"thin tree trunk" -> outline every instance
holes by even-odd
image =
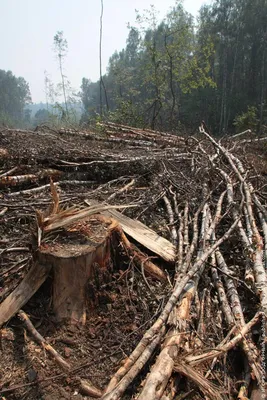
[[[262,54],[261,79],[261,85],[260,104],[260,116],[258,128],[258,134],[262,132],[261,131],[263,120],[263,112],[265,101],[264,102],[265,88],[265,56],[266,52],[265,47]],[[267,35],[265,35],[265,39],[266,37]]]
[[[67,116],[68,118],[68,109],[66,96],[66,92],[64,76],[63,72],[62,63],[62,56],[63,55],[59,54],[59,60],[60,70],[62,82],[63,94],[64,98],[65,106]]]
[[[170,116],[170,120],[171,128],[173,128],[173,116],[176,103],[176,99],[173,84],[173,58],[168,48],[167,41],[167,36],[165,33],[165,48],[169,58],[170,77],[170,83],[169,81],[172,98],[172,104]]]
[[[103,105],[102,92],[102,88],[103,86],[105,98],[107,110],[109,110],[109,106],[106,88],[103,80],[102,71],[102,40],[103,20],[103,0],[101,0],[101,6],[100,25],[100,34],[99,49],[99,53],[100,73],[100,79],[99,83],[100,97],[100,115],[102,118],[103,114]]]
[[[103,12],[103,0],[101,0],[101,6],[100,25],[100,32],[99,51],[99,58],[100,76],[99,84],[100,96],[100,114],[101,118],[103,114],[103,110],[102,93],[102,30]]]

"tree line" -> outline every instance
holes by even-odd
[[[266,97],[267,93],[267,0],[214,0],[212,4],[203,6],[200,10],[196,20],[185,9],[181,1],[176,1],[173,7],[162,21],[158,20],[157,11],[153,6],[142,14],[138,13],[135,26],[130,26],[125,48],[110,57],[106,73],[96,83],[83,77],[80,93],[75,96],[62,68],[68,49],[67,42],[60,31],[53,38],[61,75],[61,82],[57,89],[63,96],[64,102],[60,103],[55,100],[57,95],[55,87],[48,74],[45,74],[46,111],[39,112],[37,120],[46,118],[55,112],[56,116],[60,114],[62,118],[70,117],[70,105],[79,97],[83,107],[83,114],[80,123],[84,124],[93,123],[102,118],[139,127],[176,131],[182,129],[193,132],[203,118],[215,134],[221,135],[225,133],[250,127],[259,133],[266,129],[267,121]],[[14,77],[11,72],[0,71],[0,121],[11,119],[16,120],[27,118],[25,114],[25,106],[30,100],[29,86],[24,79]]]
[[[267,116],[266,102],[267,88],[267,4],[266,0],[214,0],[212,4],[203,6],[199,12],[196,25],[193,18],[178,1],[163,21],[157,21],[157,13],[154,6],[142,15],[137,14],[137,25],[129,27],[129,33],[126,46],[122,51],[114,53],[110,58],[107,73],[102,77],[104,84],[101,89],[106,95],[102,96],[103,108],[102,114],[117,121],[138,126],[148,126],[154,129],[176,130],[180,127],[194,129],[203,118],[214,132],[220,135],[235,129],[244,129],[249,125],[259,132],[265,127]],[[82,82],[81,94],[85,112],[84,119],[92,118],[95,112],[101,114],[99,82],[92,82],[85,77]]]

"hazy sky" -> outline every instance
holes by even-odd
[[[1,51],[0,69],[10,70],[17,76],[23,76],[29,83],[33,102],[45,101],[44,88],[44,70],[48,71],[52,80],[57,83],[60,79],[55,55],[53,51],[53,38],[57,31],[62,30],[69,46],[68,56],[65,62],[65,73],[75,89],[79,89],[83,76],[97,81],[99,75],[99,32],[100,0],[0,0],[0,9],[1,21],[0,25]],[[124,47],[128,33],[127,23],[135,24],[135,9],[141,11],[148,8],[153,4],[159,12],[159,19],[163,18],[171,7],[175,5],[175,0],[104,0],[103,35],[102,56],[104,73],[109,58],[115,50],[120,50]],[[184,0],[185,9],[195,15],[202,4],[209,3],[205,0]]]

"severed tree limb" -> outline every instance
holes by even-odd
[[[248,255],[245,260],[246,261],[246,265],[245,280],[247,283],[254,284],[255,279],[253,274],[252,265],[254,258],[253,253],[254,255],[254,250],[252,246],[251,240],[249,239],[248,235],[243,226],[241,218],[238,224],[238,231],[240,235],[241,241],[245,250]],[[227,197],[229,206],[232,205],[231,209],[233,218],[239,218],[239,213],[235,205],[234,198],[234,193],[232,180],[226,172],[220,169],[218,169],[223,178],[225,179],[227,187]]]
[[[233,139],[239,137],[248,133],[252,133],[251,129],[248,129],[244,131],[237,134],[231,136],[230,139]]]
[[[179,222],[179,226],[177,234],[177,241],[178,241],[177,245],[178,249],[177,256],[177,265],[176,270],[178,270],[181,268],[183,261],[183,255],[184,239],[183,235],[184,227],[184,218],[179,210],[177,198],[177,194],[173,192],[174,209]]]
[[[126,372],[121,380],[118,384],[114,386],[114,388],[108,391],[106,389],[105,393],[101,398],[101,400],[119,400],[129,385],[142,369],[150,358],[153,353],[155,349],[160,343],[163,336],[165,332],[165,328],[163,326],[158,333],[158,334],[151,338],[150,343],[146,347],[138,359],[136,363],[133,364],[131,369]]]
[[[122,241],[124,248],[126,252],[138,265],[139,266],[145,270],[150,276],[163,282],[166,282],[167,278],[166,274],[156,265],[149,260],[149,258],[131,244],[124,233],[120,225],[117,225],[114,230],[118,235],[120,240]]]
[[[223,312],[225,318],[228,325],[228,326],[232,326],[236,323],[235,322],[228,300],[224,289],[223,283],[220,278],[218,274],[218,272],[216,268],[216,261],[215,254],[212,254],[211,263],[212,266],[211,271],[213,281],[218,293],[219,298]]]
[[[184,253],[186,256],[188,248],[189,244],[189,239],[188,224],[189,206],[188,202],[186,201],[185,207],[184,210],[184,242],[183,240],[184,248]]]
[[[0,216],[2,216],[8,211],[8,207],[4,207],[1,211],[0,209]]]
[[[135,179],[132,179],[131,181],[117,191],[116,191],[108,197],[106,201],[108,202],[117,196],[117,195],[126,191],[131,187],[134,186],[135,182]]]
[[[220,344],[221,345],[223,345],[227,343],[232,335],[236,330],[236,325],[234,325],[230,330],[228,333],[225,337]],[[208,371],[206,372],[205,377],[208,378],[211,374],[217,362],[218,358],[217,356],[213,358],[211,365]]]
[[[163,197],[169,218],[169,221],[171,229],[172,240],[174,245],[177,245],[178,237],[176,229],[174,225],[174,215],[173,210],[171,204],[171,203],[166,195],[163,196]]]
[[[204,338],[205,325],[204,322],[204,314],[205,314],[204,310],[206,302],[206,298],[208,289],[206,288],[205,287],[202,293],[202,296],[200,304],[200,310],[198,322],[197,331],[197,339],[196,337],[197,344],[201,345],[202,342]]]
[[[28,189],[20,191],[14,192],[8,194],[8,197],[15,197],[21,195],[27,194],[30,195],[41,192],[42,191],[45,189],[50,188],[50,183],[45,185],[35,188],[29,189]],[[93,181],[88,181],[70,180],[71,181],[66,180],[64,181],[62,181],[54,183],[55,186],[59,186],[59,185],[63,186],[66,185],[86,185],[96,183]]]
[[[45,266],[38,263],[34,263],[30,270],[19,285],[15,289],[0,305],[0,327],[18,312],[36,292],[49,275],[51,268],[50,264]]]
[[[219,357],[223,355],[236,346],[251,329],[258,321],[261,316],[263,316],[263,312],[257,312],[253,318],[246,324],[241,328],[236,327],[239,331],[239,333],[226,343],[218,345],[215,349],[209,351],[198,355],[190,355],[185,357],[183,360],[193,366],[207,361],[215,357]]]
[[[237,290],[233,281],[229,276],[229,271],[224,259],[222,255],[218,249],[215,252],[218,265],[220,269],[224,272],[228,274],[224,276],[226,286],[231,303],[232,310],[237,326],[241,327],[241,328],[245,326],[245,320],[240,300],[238,294]],[[243,350],[247,357],[251,368],[256,378],[260,382],[262,374],[262,369],[259,361],[260,357],[259,351],[250,338],[244,338],[242,341],[242,346]]]
[[[179,306],[175,312],[175,316],[179,322],[178,327],[172,327],[169,331],[164,343],[164,346],[160,353],[145,382],[145,384],[140,395],[138,396],[138,400],[156,400],[161,399],[173,370],[174,361],[178,355],[179,350],[183,343],[184,335],[180,332],[186,330],[192,300],[194,295],[195,287],[191,282],[186,285],[185,290],[185,294],[182,299]]]
[[[180,362],[174,365],[174,371],[186,376],[187,379],[193,381],[195,385],[199,388],[206,398],[208,398],[214,400],[223,400],[224,398],[220,393],[220,388],[198,372],[197,370],[186,363],[182,361],[178,361]]]
[[[247,359],[245,359],[244,362],[244,370],[242,374],[243,376],[243,381],[239,390],[238,396],[237,399],[240,400],[247,400],[248,398],[248,391],[251,379],[251,373],[250,366]]]
[[[22,310],[21,309],[18,313],[19,318],[22,320],[25,326],[31,334],[36,341],[37,342],[47,351],[61,368],[66,371],[69,371],[71,367],[69,363],[67,363],[64,359],[51,345],[47,343],[43,336],[37,331],[31,322],[27,314]]]
[[[13,186],[20,185],[24,183],[36,183],[39,179],[43,179],[47,177],[58,177],[63,174],[62,173],[61,171],[57,170],[47,169],[49,170],[43,170],[36,174],[32,174],[20,175],[13,176],[8,175],[0,177],[0,186]]]
[[[230,272],[225,261],[223,256],[221,252],[218,249],[215,251],[216,259],[218,266],[223,273],[225,273],[224,278],[228,297],[229,297],[232,307],[232,311],[235,317],[235,322],[242,325],[242,326],[245,325],[245,321],[240,300],[233,280],[229,278],[230,274]]]
[[[267,269],[267,222],[264,216],[260,210],[258,210],[258,213],[262,228],[264,239],[264,257],[265,269]]]
[[[252,196],[255,204],[264,217],[267,222],[267,212],[265,208],[261,203],[258,197],[254,192]]]
[[[183,263],[178,270],[177,273],[181,274],[181,276],[186,273],[192,260],[193,254],[197,245],[198,237],[198,221],[199,215],[205,206],[206,202],[206,200],[204,200],[200,205],[197,210],[194,216],[193,221],[193,237],[190,245],[189,247],[189,242],[186,247],[187,251],[185,255],[184,261]],[[185,226],[185,239],[189,241],[188,236],[188,221],[186,221]]]
[[[6,177],[7,176],[11,174],[17,170],[18,168],[19,167],[15,167],[10,170],[4,173],[0,174],[0,178]]]
[[[183,257],[184,239],[183,233],[184,229],[184,217],[180,214],[182,213],[178,213],[179,224],[178,235],[178,246],[177,265],[177,270],[180,270],[182,266],[184,257]]]
[[[81,379],[80,382],[80,391],[87,396],[89,396],[95,398],[100,398],[102,395],[103,394],[101,390],[100,390],[94,386],[89,382],[87,380]]]

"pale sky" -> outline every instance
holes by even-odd
[[[57,31],[63,31],[68,43],[69,49],[65,64],[65,74],[75,89],[79,90],[83,76],[94,81],[99,78],[99,34],[100,0],[0,0],[0,11],[1,19],[0,26],[1,50],[0,69],[12,71],[15,75],[24,77],[29,84],[33,102],[45,101],[44,86],[44,70],[48,71],[53,82],[58,83],[60,79],[56,58],[53,49],[53,38]],[[159,12],[159,19],[163,18],[171,7],[175,5],[175,0],[104,0],[102,59],[103,73],[107,67],[109,58],[116,50],[121,50],[125,45],[128,32],[127,23],[135,24],[135,9],[141,11],[149,8],[152,3]],[[184,8],[195,16],[202,4],[207,4],[209,0],[184,0]]]

